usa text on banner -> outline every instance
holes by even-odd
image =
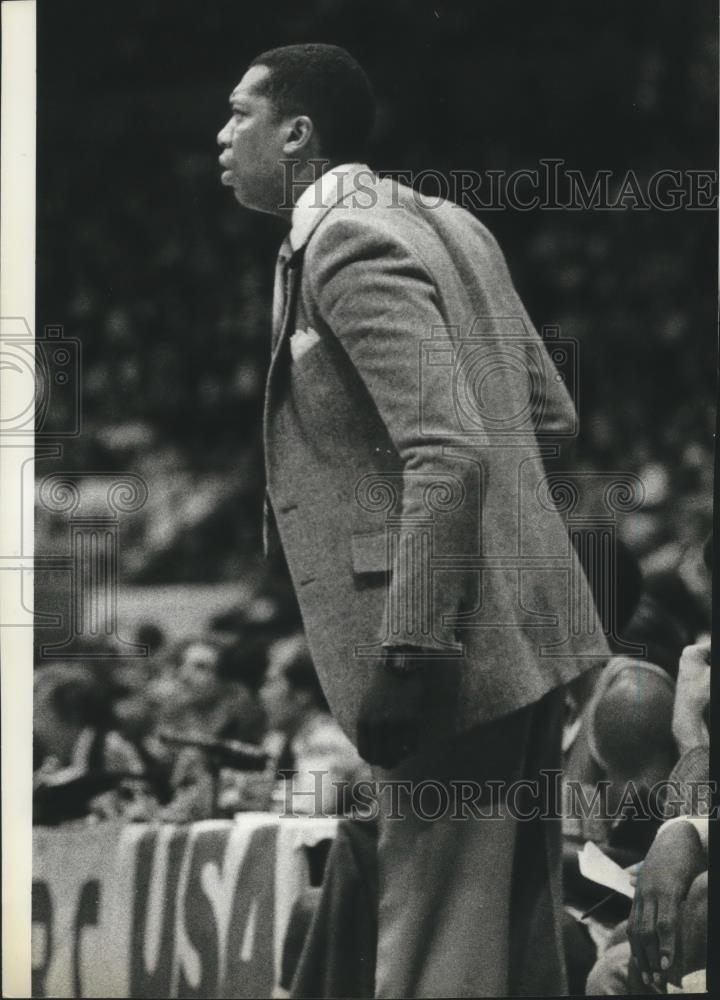
[[[303,848],[334,835],[334,820],[287,819],[261,814],[245,814],[237,822],[209,821],[186,826],[109,824],[62,830],[36,829],[34,839],[33,904],[33,996],[268,997],[276,984],[287,921],[294,900],[310,880]]]

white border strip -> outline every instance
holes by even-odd
[[[21,490],[18,477],[19,455],[25,463],[33,456],[32,418],[27,423],[27,433],[8,435],[6,430],[13,425],[13,415],[25,409],[34,396],[33,370],[13,367],[11,354],[4,349],[3,338],[13,335],[19,321],[34,333],[35,317],[36,10],[35,0],[8,0],[2,3],[2,64],[0,198],[0,479],[3,485],[0,495],[0,682],[2,738],[2,988],[3,997],[29,997],[31,988],[32,742],[32,626],[27,624],[32,604],[32,574],[19,568],[32,553],[33,490]],[[23,599],[18,600],[24,582],[24,611],[21,617]]]

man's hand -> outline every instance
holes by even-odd
[[[672,719],[672,732],[681,755],[696,746],[709,746],[709,737],[704,715],[710,699],[710,639],[704,642],[684,648],[680,661]]]
[[[645,984],[664,988],[668,980],[674,981],[674,963],[678,959],[679,919],[682,904],[693,881],[707,866],[706,856],[697,833],[690,823],[679,822],[658,835],[638,873],[634,899],[628,923],[628,932],[633,958]]]
[[[389,650],[385,657],[372,666],[370,684],[361,704],[357,727],[357,747],[361,757],[371,764],[390,768],[419,751],[429,722],[434,714],[453,709],[456,702],[461,660],[435,658],[427,659],[417,656],[423,651],[405,647]]]

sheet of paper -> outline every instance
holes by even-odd
[[[632,899],[634,895],[634,889],[631,882],[629,871],[622,868],[615,862],[603,853],[597,845],[588,841],[578,855],[580,871],[584,877],[594,882],[607,887]]]

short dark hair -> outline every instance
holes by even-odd
[[[251,66],[265,66],[269,71],[268,80],[258,91],[268,97],[280,117],[306,113],[316,127],[323,156],[336,163],[365,160],[375,116],[375,98],[369,81],[363,69],[345,49],[333,45],[313,43],[285,46],[263,52],[252,61]]]

